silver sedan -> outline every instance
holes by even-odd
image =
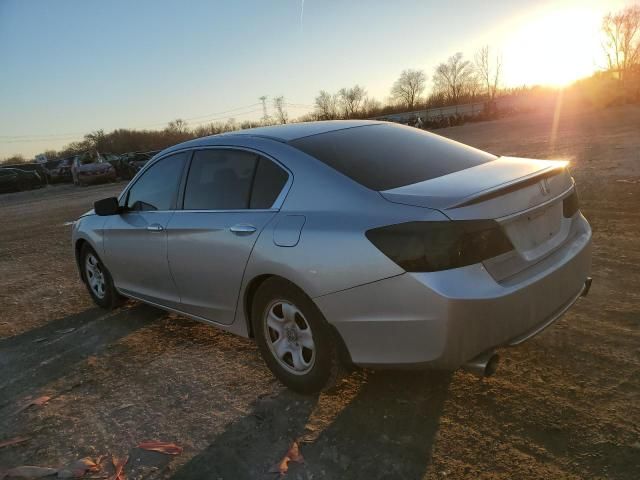
[[[117,197],[101,200],[73,225],[72,244],[80,274],[96,304],[111,309],[127,296],[256,340],[267,365],[284,384],[297,391],[314,392],[333,384],[343,366],[455,368],[465,367],[481,375],[492,374],[497,362],[495,348],[522,343],[558,319],[589,288],[591,229],[579,209],[574,183],[565,162],[499,157],[417,129],[373,121],[331,121],[266,127],[191,140],[158,153]]]

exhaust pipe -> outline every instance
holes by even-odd
[[[492,375],[496,372],[500,356],[493,351],[489,351],[481,354],[471,360],[462,367],[469,372],[479,377],[488,377]]]

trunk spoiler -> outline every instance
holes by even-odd
[[[467,206],[482,202],[511,192],[539,182],[544,179],[554,176],[561,172],[566,167],[567,161],[560,165],[555,165],[531,174],[497,186],[477,193],[459,203],[454,204],[445,208],[449,209],[458,208]]]
[[[495,160],[481,165],[418,183],[380,192],[383,197],[391,202],[422,207],[444,210],[464,207],[487,201],[539,182],[544,179],[557,175],[566,169],[568,162],[563,161],[534,160],[509,157],[500,157]]]

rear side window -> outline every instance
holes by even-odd
[[[391,124],[375,124],[361,127],[349,128],[301,138],[290,142],[291,145],[314,157],[364,186],[373,190],[382,191],[416,183],[452,173],[494,160],[496,156],[419,129]]]
[[[170,210],[174,208],[178,187],[186,158],[186,153],[179,153],[162,159],[153,165],[146,171],[142,175],[130,189],[127,195],[126,205],[129,209],[141,211],[156,210]]]
[[[270,160],[261,157],[258,163],[252,192],[250,202],[250,208],[255,209],[267,209],[271,207],[282,190],[288,178],[287,172]]]

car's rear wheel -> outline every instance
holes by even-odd
[[[94,302],[102,308],[111,309],[115,308],[121,304],[123,299],[115,289],[111,275],[94,250],[86,243],[81,250],[81,265],[83,277],[88,290]]]
[[[273,278],[265,281],[254,296],[252,304],[252,324],[254,334],[262,355],[269,368],[278,379],[290,389],[303,393],[313,393],[329,388],[335,384],[342,370],[338,350],[338,343],[335,333],[314,304],[304,293],[292,284],[280,279]]]

